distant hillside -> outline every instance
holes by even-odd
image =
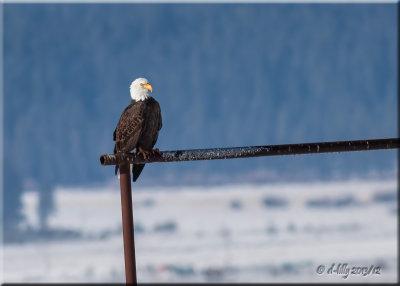
[[[164,124],[157,145],[162,150],[272,144],[388,137],[397,137],[396,4],[325,4],[250,4],[210,5],[200,4],[4,4],[4,150],[23,180],[36,182],[47,180],[63,185],[75,185],[106,181],[113,177],[113,169],[99,165],[99,154],[113,152],[112,134],[123,108],[130,102],[129,87],[132,80],[140,76],[148,77],[153,86],[154,96],[161,104]],[[183,163],[147,165],[138,184],[157,182],[220,182],[228,178],[236,181],[287,178],[326,178],[393,172],[397,165],[396,151],[376,151],[347,154],[338,154]]]

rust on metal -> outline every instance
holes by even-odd
[[[132,208],[132,194],[131,187],[130,166],[128,163],[120,164],[120,182],[121,196],[122,218],[123,234],[124,252],[125,266],[126,284],[132,284],[137,285],[136,266],[135,256],[134,233],[133,213]]]
[[[138,164],[142,163],[167,162],[205,160],[226,159],[254,157],[304,154],[359,151],[367,151],[385,149],[395,149],[400,147],[400,138],[389,138],[383,139],[361,140],[326,142],[276,145],[255,146],[245,147],[220,148],[208,149],[179,150],[173,151],[163,151],[161,156],[157,154],[149,154],[145,160],[140,156],[133,154],[107,154],[101,155],[100,160],[101,165],[114,165],[123,163]]]

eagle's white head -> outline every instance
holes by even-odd
[[[134,80],[130,86],[130,94],[132,99],[136,101],[141,101],[145,100],[150,97],[149,91],[152,92],[152,86],[147,82],[149,81],[145,78],[136,78],[138,79]]]

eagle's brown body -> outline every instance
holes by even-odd
[[[157,101],[151,97],[141,101],[132,100],[130,105],[126,107],[121,116],[113,135],[113,139],[115,142],[114,153],[131,153],[136,149],[137,151],[140,146],[143,150],[151,151],[155,144],[158,138],[158,133],[162,126],[161,110]],[[132,171],[133,175],[133,181],[136,181],[140,174],[145,164],[141,164],[139,165],[133,165]],[[118,166],[116,166],[115,172],[117,175]]]

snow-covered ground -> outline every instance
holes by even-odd
[[[354,180],[341,182],[284,183],[206,187],[194,187],[135,189],[133,194],[137,269],[139,282],[321,282],[325,281],[346,282],[395,282],[397,278],[397,184],[396,180],[376,181],[366,181]],[[49,221],[51,227],[75,230],[81,232],[81,238],[18,244],[7,244],[4,248],[4,282],[124,282],[123,244],[122,240],[120,198],[119,189],[73,189],[57,188],[56,193],[56,211]],[[36,192],[27,192],[24,197],[24,209],[31,227],[38,227]],[[354,267],[368,267],[369,274],[350,274],[347,278],[343,272],[345,268],[358,273],[359,269]],[[341,263],[341,274],[327,272],[334,262],[333,270]],[[318,274],[316,270],[319,265],[324,265],[323,274]]]

